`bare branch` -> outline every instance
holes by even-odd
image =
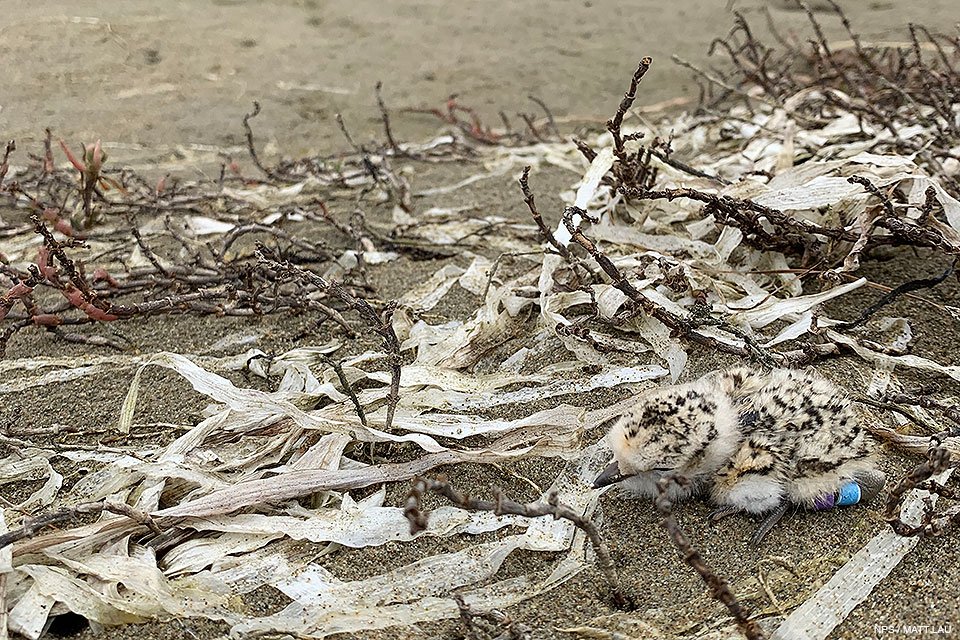
[[[473,511],[493,511],[497,516],[509,514],[532,518],[549,515],[556,519],[567,519],[586,534],[592,545],[597,556],[601,571],[606,579],[617,606],[626,606],[628,600],[624,594],[608,548],[596,525],[589,519],[559,501],[555,491],[548,495],[547,500],[523,504],[510,500],[500,489],[493,489],[494,501],[481,500],[456,491],[442,476],[436,480],[428,478],[417,478],[408,494],[404,513],[410,523],[411,534],[415,534],[427,528],[428,514],[422,511],[421,502],[423,495],[428,492],[435,493],[443,496],[459,507]]]

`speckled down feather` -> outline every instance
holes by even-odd
[[[867,435],[859,423],[853,404],[834,384],[814,373],[794,370],[753,371],[744,367],[710,374],[692,383],[654,389],[639,396],[637,404],[614,425],[608,437],[625,489],[652,497],[656,495],[656,481],[669,471],[681,471],[693,481],[687,489],[672,488],[670,498],[677,499],[692,493],[707,492],[718,506],[753,513],[766,513],[787,502],[812,509],[816,500],[857,479],[868,479],[865,499],[871,499],[883,482],[883,475],[875,467]]]

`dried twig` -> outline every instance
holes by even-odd
[[[541,234],[559,254],[565,258],[568,262],[574,261],[566,247],[558,242],[552,231],[545,223],[540,213],[535,204],[535,197],[529,186],[529,180],[530,166],[525,166],[519,181],[524,200]]]
[[[591,542],[598,559],[601,571],[606,579],[617,606],[626,606],[628,601],[623,592],[620,581],[607,546],[596,525],[588,518],[559,501],[555,492],[550,493],[547,499],[525,504],[518,503],[510,499],[499,489],[493,489],[494,501],[481,500],[459,492],[443,478],[436,479],[418,478],[408,494],[404,513],[410,523],[411,533],[414,534],[427,529],[428,514],[422,511],[421,502],[423,495],[428,492],[435,493],[443,496],[459,507],[474,511],[493,511],[497,516],[510,514],[533,518],[549,515],[556,519],[566,519],[583,531]]]
[[[606,123],[606,127],[612,134],[614,141],[614,153],[621,161],[625,161],[624,139],[621,132],[621,128],[624,117],[632,105],[635,99],[638,86],[652,63],[652,57],[645,57],[640,60],[637,69],[632,76],[629,89],[624,95],[613,118]]]
[[[661,525],[666,530],[687,564],[694,568],[710,589],[711,596],[726,606],[736,621],[739,628],[749,640],[760,640],[767,637],[756,621],[749,619],[749,613],[739,602],[724,578],[717,575],[705,562],[700,554],[693,546],[683,530],[676,521],[672,511],[673,504],[666,495],[672,485],[684,486],[689,483],[689,479],[676,473],[670,473],[661,478],[657,484],[659,495],[655,505],[659,512],[664,515]]]
[[[493,628],[488,632],[492,634],[503,628],[502,633],[498,634],[494,640],[532,640],[532,630],[526,625],[513,621],[504,613],[495,609],[484,611],[477,611],[464,601],[463,597],[459,594],[454,594],[453,598],[458,606],[460,618],[465,628],[466,636],[469,640],[481,640],[483,631],[478,623],[479,619],[489,624]]]
[[[242,122],[245,132],[249,155],[257,168],[268,177],[273,177],[272,173],[264,167],[258,156],[254,143],[254,139],[252,129],[250,126],[249,121],[259,115],[261,107],[258,101],[253,101],[253,111],[244,115]]]
[[[19,541],[34,537],[44,528],[73,521],[84,515],[97,515],[104,511],[125,516],[160,535],[161,531],[159,526],[149,515],[137,510],[125,503],[97,502],[82,503],[72,508],[67,508],[28,519],[21,527],[0,535],[0,549]]]
[[[937,175],[947,189],[957,195],[960,185],[955,176],[944,170],[943,160],[956,157],[954,150],[960,140],[960,128],[950,108],[960,88],[960,75],[943,43],[952,46],[954,60],[960,48],[960,39],[932,33],[921,26],[908,25],[913,50],[912,60],[903,49],[865,46],[839,6],[831,0],[831,5],[851,38],[853,49],[838,50],[827,42],[822,26],[810,8],[800,2],[814,32],[808,48],[789,42],[780,36],[767,13],[773,35],[782,47],[778,50],[758,40],[742,15],[737,14],[737,25],[726,38],[717,39],[710,49],[726,52],[734,69],[723,77],[704,71],[685,61],[674,59],[725,92],[712,101],[711,106],[738,100],[751,100],[779,109],[792,96],[802,95],[806,89],[816,89],[806,101],[788,114],[795,119],[814,123],[825,115],[822,109],[824,105],[858,115],[865,128],[878,127],[890,134],[883,147],[916,154],[919,162]],[[925,130],[907,140],[900,135],[903,124],[922,122]],[[923,57],[918,33],[924,35],[937,53],[937,58]],[[752,95],[750,85],[761,87],[765,96]]]
[[[386,136],[390,147],[396,156],[404,155],[403,151],[398,144],[395,139],[392,132],[389,114],[382,97],[382,81],[378,81],[375,88],[376,96],[382,119]]]
[[[958,260],[954,260],[944,273],[937,277],[912,280],[902,284],[885,294],[861,313],[855,320],[837,324],[833,328],[837,330],[843,330],[853,328],[860,325],[880,309],[889,304],[902,295],[914,291],[931,288],[941,283],[953,274]]]
[[[315,273],[287,262],[279,262],[264,245],[257,243],[257,257],[264,267],[276,273],[278,277],[288,276],[311,284],[324,292],[332,295],[358,314],[383,340],[388,351],[391,371],[391,383],[384,429],[389,430],[392,425],[394,415],[399,398],[399,388],[401,369],[400,344],[392,325],[393,306],[388,306],[382,314],[378,314],[365,299],[355,297],[341,285],[335,282],[327,280]]]
[[[543,110],[546,116],[549,128],[553,133],[556,139],[560,141],[565,141],[557,126],[552,112],[543,100],[533,95],[528,95],[528,99],[535,103]]]
[[[869,406],[890,411],[899,414],[924,429],[929,433],[936,433],[936,427],[919,418],[902,406],[891,401],[878,400],[864,396],[852,398],[854,401]]]
[[[3,191],[3,181],[8,171],[9,166],[8,159],[12,152],[16,150],[16,144],[14,140],[11,140],[7,142],[3,156],[2,161],[0,161],[0,191]]]
[[[168,278],[171,277],[169,273],[162,265],[156,255],[146,242],[137,226],[135,217],[132,213],[129,217],[131,234],[132,234],[141,250],[141,251],[157,271],[159,273]]]
[[[934,509],[933,503],[928,498],[920,524],[910,526],[901,519],[901,512],[906,493],[917,487],[948,498],[957,496],[944,487],[931,480],[932,476],[946,470],[950,464],[950,454],[944,447],[932,447],[929,452],[927,460],[909,473],[891,490],[886,503],[883,516],[897,534],[907,537],[921,536],[928,537],[941,535],[949,526],[960,524],[960,505],[949,508],[938,514]]]
[[[368,426],[367,418],[355,390],[346,375],[341,362],[334,358],[327,356],[322,356],[322,360],[332,367],[341,384],[353,404],[359,419],[362,425]]]
[[[906,405],[918,406],[929,409],[937,410],[954,423],[952,427],[940,432],[935,432],[931,428],[931,444],[941,445],[946,438],[960,436],[960,407],[953,405],[946,405],[924,395],[917,395],[901,392],[891,392],[884,395],[883,399],[888,402]]]

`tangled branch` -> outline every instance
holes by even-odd
[[[960,140],[960,126],[953,110],[960,93],[960,73],[955,63],[960,51],[960,38],[932,32],[922,26],[909,24],[909,36],[912,48],[865,46],[840,7],[830,0],[836,15],[851,38],[852,48],[839,49],[828,44],[820,21],[808,7],[801,3],[813,31],[812,39],[788,41],[772,30],[779,47],[764,42],[757,37],[742,14],[736,13],[736,24],[728,35],[713,42],[710,53],[720,52],[726,55],[732,68],[721,77],[688,65],[708,86],[700,107],[707,110],[738,101],[756,102],[780,108],[791,97],[813,88],[790,115],[816,123],[824,107],[833,107],[856,115],[866,127],[885,132],[887,138],[877,144],[895,153],[916,154],[919,162],[933,172],[956,197],[960,191],[960,183],[943,165],[948,160],[957,160],[956,148]],[[925,128],[908,138],[901,135],[904,127],[920,122]],[[762,95],[747,91],[750,86],[756,86]],[[924,55],[923,49],[933,49],[934,55]]]
[[[21,527],[0,535],[0,549],[22,540],[34,537],[44,528],[74,521],[84,515],[98,515],[104,511],[124,516],[148,528],[157,534],[162,533],[159,525],[148,515],[126,504],[101,501],[97,502],[81,503],[75,507],[63,509],[31,518],[25,521]]]
[[[464,509],[474,511],[491,511],[499,516],[509,514],[532,518],[550,515],[555,519],[566,519],[584,532],[590,541],[596,554],[601,571],[608,583],[615,603],[620,607],[627,606],[628,600],[624,593],[607,545],[595,524],[588,518],[559,501],[556,492],[551,492],[545,501],[541,500],[531,503],[521,504],[510,499],[499,489],[493,489],[494,501],[478,499],[455,490],[444,478],[436,479],[422,478],[416,479],[407,497],[404,513],[410,523],[411,535],[426,530],[428,523],[428,514],[422,510],[421,501],[424,494],[429,492],[444,496],[454,504]]]
[[[944,447],[932,447],[928,454],[928,459],[910,472],[890,491],[884,510],[883,517],[897,534],[906,537],[929,537],[941,535],[951,526],[960,524],[960,505],[956,505],[937,514],[933,502],[928,496],[924,502],[924,512],[918,525],[911,525],[903,521],[901,513],[906,494],[913,489],[922,489],[945,498],[954,499],[958,497],[956,493],[937,483],[932,477],[950,467],[950,453]]]
[[[400,342],[393,328],[392,317],[395,307],[391,304],[379,315],[366,300],[356,297],[340,284],[327,280],[315,273],[286,261],[280,262],[263,244],[258,244],[257,255],[260,264],[272,273],[271,279],[289,277],[310,284],[318,290],[331,295],[340,301],[349,309],[355,311],[382,339],[388,351],[391,374],[391,381],[384,429],[390,430],[396,408],[399,399],[399,389],[401,370]]]
[[[748,611],[741,605],[724,578],[716,574],[705,562],[677,522],[673,514],[673,506],[667,495],[672,485],[686,486],[690,479],[675,473],[664,475],[657,483],[658,495],[656,507],[664,517],[660,524],[668,533],[672,541],[682,555],[685,562],[693,568],[710,589],[711,596],[726,606],[740,629],[749,640],[763,640],[766,635],[755,620],[750,620]]]

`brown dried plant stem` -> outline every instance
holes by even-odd
[[[567,207],[564,214],[563,221],[571,235],[572,239],[585,249],[597,262],[616,287],[649,315],[657,319],[673,331],[695,343],[712,349],[745,357],[755,357],[769,366],[777,366],[782,358],[768,351],[739,331],[734,329],[735,335],[744,340],[744,347],[724,343],[695,330],[695,321],[688,318],[682,318],[666,310],[649,299],[633,286],[607,256],[590,240],[584,235],[579,224],[574,224],[572,216],[577,215],[582,219],[591,220],[588,213],[576,207]],[[723,324],[724,329],[732,329],[729,325]]]
[[[494,640],[532,640],[532,630],[526,625],[512,621],[508,616],[499,610],[477,611],[467,604],[460,594],[454,594],[453,598],[457,604],[461,620],[466,630],[466,639],[471,640],[482,640],[481,629],[476,621],[481,620],[491,625],[496,629],[505,628]]]
[[[718,223],[740,227],[746,237],[752,236],[761,241],[760,248],[775,250],[793,249],[802,252],[808,247],[807,243],[802,239],[801,234],[815,234],[833,239],[853,242],[858,239],[857,233],[841,228],[824,227],[808,221],[796,219],[778,210],[755,203],[750,200],[708,193],[690,188],[674,188],[658,190],[625,188],[620,191],[627,197],[642,200],[656,200],[665,199],[669,201],[679,198],[687,198],[705,203],[708,207],[704,211],[716,215]],[[763,218],[776,228],[773,234],[764,230],[760,223]]]
[[[780,108],[791,98],[811,89],[810,95],[817,97],[800,104],[789,114],[796,119],[813,121],[808,114],[833,118],[837,112],[854,113],[861,122],[864,136],[875,135],[869,128],[885,130],[889,135],[881,146],[898,153],[902,151],[916,153],[919,163],[935,173],[946,188],[956,195],[960,186],[955,176],[944,170],[944,160],[958,158],[955,150],[960,139],[960,127],[951,111],[960,87],[960,74],[953,62],[960,51],[960,38],[934,33],[919,25],[908,25],[911,47],[865,46],[838,4],[828,0],[851,39],[854,48],[842,50],[828,43],[823,27],[809,7],[801,3],[813,30],[813,37],[805,40],[811,46],[802,46],[803,39],[787,40],[779,36],[771,21],[771,31],[783,49],[778,50],[756,39],[742,15],[737,14],[737,24],[725,38],[715,40],[710,48],[727,54],[734,68],[720,78],[675,57],[675,62],[689,68],[712,85],[721,87],[726,91],[706,106],[721,106],[741,99]],[[921,124],[924,128],[907,140],[899,133],[912,124]],[[932,45],[938,56],[922,56],[922,45]],[[763,88],[764,97],[753,95],[752,86]],[[927,41],[921,44],[917,34],[924,35]]]
[[[529,186],[529,180],[530,166],[525,166],[520,177],[519,182],[524,198],[524,202],[528,207],[533,218],[541,234],[559,254],[572,264],[575,263],[575,258],[570,254],[568,249],[557,240],[552,231],[544,222],[541,214],[537,208],[535,202],[535,197]]]
[[[493,488],[494,501],[483,500],[458,492],[442,477],[438,479],[420,478],[415,481],[407,497],[404,513],[410,523],[410,529],[413,534],[426,530],[428,523],[428,514],[422,511],[421,502],[423,495],[428,492],[442,495],[459,507],[473,511],[493,511],[497,516],[509,514],[532,518],[550,515],[555,519],[567,519],[585,533],[593,546],[601,571],[611,589],[612,595],[617,606],[623,607],[628,604],[608,548],[596,525],[582,514],[559,501],[556,492],[551,492],[547,499],[525,504],[518,503],[506,497],[502,490]]]
[[[16,149],[16,144],[14,140],[9,140],[6,145],[2,160],[0,163],[0,192],[3,188],[3,181],[9,169],[9,162],[8,164],[9,157]]]
[[[624,139],[621,133],[621,128],[624,117],[636,98],[637,89],[640,82],[652,64],[652,58],[648,57],[643,57],[639,63],[637,69],[632,77],[630,86],[621,101],[617,111],[613,119],[609,120],[606,124],[607,129],[611,132],[614,140],[614,153],[623,163],[625,160]]]
[[[381,115],[381,119],[383,123],[386,137],[389,145],[395,156],[400,156],[405,154],[395,139],[393,134],[388,110],[382,97],[382,81],[377,81],[375,88],[376,98]]]
[[[708,179],[717,182],[722,185],[729,185],[730,181],[718,176],[707,173],[675,159],[667,153],[658,149],[650,148],[649,153],[666,164],[674,168],[693,176]]]
[[[960,408],[956,405],[947,405],[936,401],[924,395],[917,395],[901,392],[892,392],[884,395],[884,400],[898,404],[918,406],[939,411],[939,412],[956,424],[947,430],[933,436],[941,442],[947,437],[960,436]],[[914,419],[912,415],[910,419]]]
[[[940,513],[935,512],[932,501],[928,498],[925,502],[925,508],[919,524],[911,525],[903,521],[901,512],[907,492],[915,488],[923,489],[946,498],[957,498],[956,494],[933,480],[932,476],[947,469],[951,463],[949,451],[942,447],[933,447],[928,454],[928,459],[910,472],[891,490],[886,503],[883,516],[897,534],[907,537],[930,537],[940,535],[951,526],[960,524],[960,506],[953,506]]]
[[[853,328],[863,323],[882,308],[908,292],[931,288],[941,283],[954,273],[958,261],[956,257],[945,272],[939,276],[908,281],[887,292],[867,308],[863,310],[857,318],[849,322],[843,322],[833,326],[834,330],[844,330]],[[951,418],[960,417],[956,412]]]
[[[169,272],[163,267],[158,258],[152,249],[147,243],[143,237],[137,225],[135,215],[131,213],[128,217],[130,225],[130,231],[143,254],[157,271],[166,278],[170,277]]]
[[[730,589],[726,580],[715,573],[705,562],[677,522],[672,512],[673,504],[666,496],[670,487],[675,484],[683,486],[689,483],[689,479],[681,475],[671,473],[658,480],[657,485],[659,496],[656,502],[657,510],[664,515],[661,525],[667,532],[687,564],[694,568],[710,589],[711,596],[726,606],[740,629],[749,640],[762,640],[767,637],[756,621],[750,620],[748,611],[743,607]]]
[[[892,401],[877,400],[866,396],[859,396],[854,398],[854,401],[866,405],[900,414],[918,426],[930,433],[936,432],[936,427],[926,421],[919,418],[904,407],[896,404]],[[889,430],[884,426],[881,431],[875,431],[870,427],[867,428],[880,437],[886,437],[882,434]],[[889,396],[884,396],[884,400],[889,399]],[[897,440],[891,440],[893,443]],[[899,435],[894,432],[893,434]]]
[[[81,173],[81,194],[84,213],[84,223],[87,228],[92,227],[94,223],[93,202],[93,197],[95,193],[99,178],[98,172],[90,171],[85,171]]]
[[[268,250],[263,244],[257,244],[257,256],[261,264],[281,276],[285,275],[313,285],[323,292],[333,295],[349,308],[357,312],[364,321],[382,338],[388,351],[391,374],[391,383],[384,429],[390,430],[399,398],[401,367],[400,342],[392,326],[393,305],[389,305],[382,315],[378,314],[366,300],[356,297],[339,284],[325,279],[316,273],[285,261],[280,262],[268,256]]]
[[[341,385],[353,404],[356,412],[360,421],[363,426],[368,426],[366,415],[357,395],[344,370],[342,364],[339,360],[326,356],[322,356],[323,361],[330,365],[339,379]]]
[[[22,540],[34,537],[45,527],[58,525],[73,521],[84,515],[98,515],[104,511],[125,516],[138,523],[147,527],[156,534],[160,534],[161,530],[158,524],[148,515],[126,504],[107,502],[95,502],[83,503],[71,508],[67,508],[28,519],[21,527],[0,535],[0,549]]]
[[[361,158],[363,165],[374,183],[381,185],[400,207],[408,213],[412,212],[411,195],[410,185],[404,177],[393,170],[386,154],[382,154],[376,161],[364,146],[356,143],[350,133],[341,114],[337,113],[335,117],[342,134],[353,149]]]
[[[552,112],[545,102],[536,96],[532,95],[528,95],[528,99],[538,105],[544,112],[547,119],[547,125],[554,135],[556,139],[562,142],[566,140],[565,139],[558,129]]]
[[[256,167],[266,176],[272,178],[274,177],[273,173],[264,167],[257,153],[254,142],[253,130],[248,122],[259,115],[261,111],[261,106],[258,101],[253,101],[253,111],[244,115],[242,121],[249,154]]]

